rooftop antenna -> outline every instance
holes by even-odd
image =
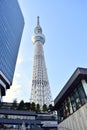
[[[39,16],[37,16],[37,25],[39,25]]]

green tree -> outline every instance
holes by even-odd
[[[20,110],[23,110],[25,106],[24,107],[24,102],[25,101],[21,100],[18,106],[19,111]]]
[[[30,102],[26,102],[24,105],[26,110],[31,110],[31,103]]]
[[[17,99],[14,99],[11,107],[13,109],[17,109]]]
[[[36,111],[39,112],[40,112],[40,105],[38,103],[36,106]]]
[[[51,103],[48,108],[48,111],[52,111],[53,107]]]
[[[45,103],[43,106],[43,111],[46,112],[47,110],[47,105]]]
[[[31,105],[31,110],[36,111],[36,106],[34,102],[32,102]]]

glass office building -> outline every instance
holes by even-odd
[[[11,84],[12,84],[13,77],[16,63],[18,52],[19,48],[22,35],[24,24],[24,19],[21,11],[17,0],[0,0],[0,97],[1,95],[0,100],[1,98],[1,97],[5,95],[6,88],[7,89],[9,89]]]

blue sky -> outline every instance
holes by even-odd
[[[24,17],[25,23],[25,25],[22,37],[21,42],[16,68],[13,83],[10,90],[7,91],[6,95],[3,99],[3,101],[7,101],[10,102],[14,100],[16,98],[18,102],[23,99],[25,101],[29,101],[30,95],[31,86],[32,74],[33,56],[34,48],[31,39],[33,32],[34,28],[36,25],[36,17],[40,15],[40,24],[41,26],[46,39],[46,41],[44,45],[44,52],[49,81],[52,95],[53,99],[55,99],[58,94],[63,87],[71,76],[77,67],[82,67],[87,68],[87,1],[85,0],[51,0],[42,0],[44,1],[38,0],[18,0]]]

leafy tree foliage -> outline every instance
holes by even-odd
[[[33,101],[31,104],[31,110],[36,111],[35,103]]]
[[[24,101],[22,99],[18,106],[19,111],[20,110],[23,110],[24,108]]]
[[[40,104],[35,104],[34,102],[30,103],[31,102],[25,102],[25,104],[23,100],[20,101],[20,103],[17,103],[17,100],[15,99],[12,104],[11,110],[12,109],[25,110],[29,110],[38,112],[42,111],[45,112],[49,111],[47,112],[51,112],[53,107],[51,103],[48,107],[46,106],[48,105],[44,104],[41,111],[40,106]]]
[[[40,112],[40,105],[38,104],[36,104],[36,111],[39,112]]]
[[[43,112],[46,112],[47,110],[47,105],[45,103],[43,106]]]
[[[15,109],[17,108],[17,99],[14,99],[12,105],[13,106],[10,108]]]
[[[51,103],[48,108],[48,111],[52,111],[53,106],[52,105]]]
[[[24,102],[25,110],[31,110],[31,103],[30,102],[26,102],[25,104]]]

